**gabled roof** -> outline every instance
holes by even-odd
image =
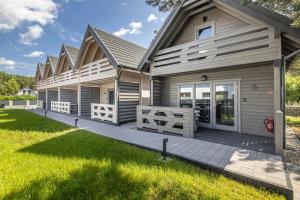
[[[51,68],[53,72],[55,72],[58,60],[58,58],[53,56],[48,56],[47,59],[46,65],[47,64],[49,63]]]
[[[87,34],[89,31],[103,52],[111,63],[115,68],[120,67],[124,67],[134,69],[138,69],[138,65],[143,56],[146,51],[146,49],[140,46],[133,43],[120,38],[113,35],[97,28],[93,27],[89,24],[87,30],[85,37],[80,49],[79,54],[83,51],[84,43],[88,34]],[[76,67],[79,64],[77,59]],[[79,60],[79,55],[78,58]]]
[[[65,48],[69,58],[72,65],[72,67],[74,67],[76,62],[79,51],[79,49],[65,44],[63,45]]]
[[[65,44],[63,44],[61,48],[60,54],[57,61],[55,72],[56,72],[58,66],[61,60],[62,53],[65,52],[66,54],[66,56],[71,65],[72,69],[76,68],[75,67],[75,65],[79,51],[80,50],[76,48]]]
[[[45,64],[39,63],[38,64],[36,70],[36,74],[35,76],[36,80],[39,72],[41,74],[39,75],[43,78],[42,79],[44,78],[44,74]]]
[[[147,51],[139,64],[139,70],[143,70],[149,64],[149,60],[153,55],[160,47],[168,37],[168,35],[172,33],[171,29],[175,29],[176,25],[175,21],[179,20],[185,16],[184,9],[189,5],[196,2],[200,5],[202,4],[204,5],[210,2],[213,2],[217,4],[222,4],[230,7],[257,19],[258,19],[267,24],[273,26],[280,32],[284,34],[288,34],[296,38],[300,39],[300,29],[291,27],[291,19],[275,12],[270,11],[270,10],[252,3],[249,3],[245,5],[241,5],[240,0],[195,0],[183,0],[181,3],[176,5],[169,15],[167,19],[162,26],[156,37],[155,37]]]

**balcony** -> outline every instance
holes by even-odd
[[[113,67],[109,62],[107,58],[103,58],[105,59],[98,60],[96,61],[82,66],[80,70],[76,71],[70,70],[60,74],[59,76],[48,78],[49,79],[43,81],[39,81],[37,85],[38,89],[44,89],[48,88],[61,86],[75,84],[90,81],[102,79],[113,77],[116,75],[115,71]]]
[[[187,72],[207,69],[231,66],[254,63],[269,61],[280,59],[280,38],[274,37],[274,32],[268,28],[255,26],[249,26],[236,30],[234,30],[230,33],[218,35],[208,39],[195,41],[168,48],[158,51],[151,64],[151,75],[154,76],[165,75],[174,73]]]

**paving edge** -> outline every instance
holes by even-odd
[[[259,188],[265,188],[270,191],[285,195],[285,197],[289,200],[293,200],[293,190],[288,183],[288,187],[285,187],[280,185],[267,182],[263,180],[251,177],[244,174],[239,173],[226,170],[222,169],[222,168],[198,161],[193,159],[187,158],[181,155],[173,153],[168,153],[168,155],[171,156],[178,158],[181,160],[194,164],[201,167],[202,169],[206,169],[215,172],[222,174],[227,177],[233,179],[242,183],[248,184]],[[157,152],[162,153],[162,150],[157,149],[149,147],[126,141],[119,139],[98,134],[91,131],[85,129],[81,129],[92,133],[98,135],[124,143],[145,149]],[[32,113],[42,116],[39,113],[33,112]],[[60,114],[62,113],[59,113],[54,112],[52,113]],[[61,122],[67,125],[71,126],[71,125]],[[100,121],[95,121],[98,122],[103,123]],[[75,116],[70,116],[73,117]]]

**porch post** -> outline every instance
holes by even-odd
[[[61,100],[61,87],[58,87],[58,102],[62,101]]]
[[[78,83],[77,88],[77,98],[78,112],[78,116],[81,116],[81,85],[82,84]]]
[[[114,122],[118,123],[119,122],[118,118],[119,110],[119,78],[117,77],[116,76],[114,80],[114,84],[115,96],[114,94],[115,100],[114,98],[115,106],[115,119],[116,121]]]
[[[44,109],[48,110],[48,89],[45,89],[45,99],[46,103],[45,101],[46,108]]]
[[[154,80],[153,79],[155,78],[151,77],[150,78],[150,105],[154,106]]]
[[[274,135],[275,153],[278,154],[282,155],[283,152],[284,142],[284,115],[281,109],[281,104],[285,105],[284,104],[284,102],[282,102],[281,88],[284,87],[281,83],[281,60],[276,60],[273,62],[274,74],[274,120],[275,126]]]

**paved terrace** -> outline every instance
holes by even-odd
[[[162,149],[162,140],[167,137],[169,141],[167,147],[168,153],[197,163],[204,166],[224,171],[229,174],[239,177],[241,176],[249,180],[255,180],[263,184],[267,184],[272,187],[281,188],[287,188],[291,189],[290,180],[289,176],[286,176],[285,166],[281,156],[268,153],[265,153],[227,145],[214,143],[198,139],[186,138],[179,136],[173,136],[137,130],[130,126],[125,126],[121,127],[84,119],[80,119],[78,123],[78,127],[103,136],[150,149],[161,151]],[[52,112],[48,112],[47,116],[53,119],[70,125],[74,125],[75,117]],[[34,110],[34,112],[40,115],[44,115],[44,110]],[[295,199],[300,197],[300,193],[298,194],[299,190],[295,195]],[[298,179],[300,182],[300,175]]]

